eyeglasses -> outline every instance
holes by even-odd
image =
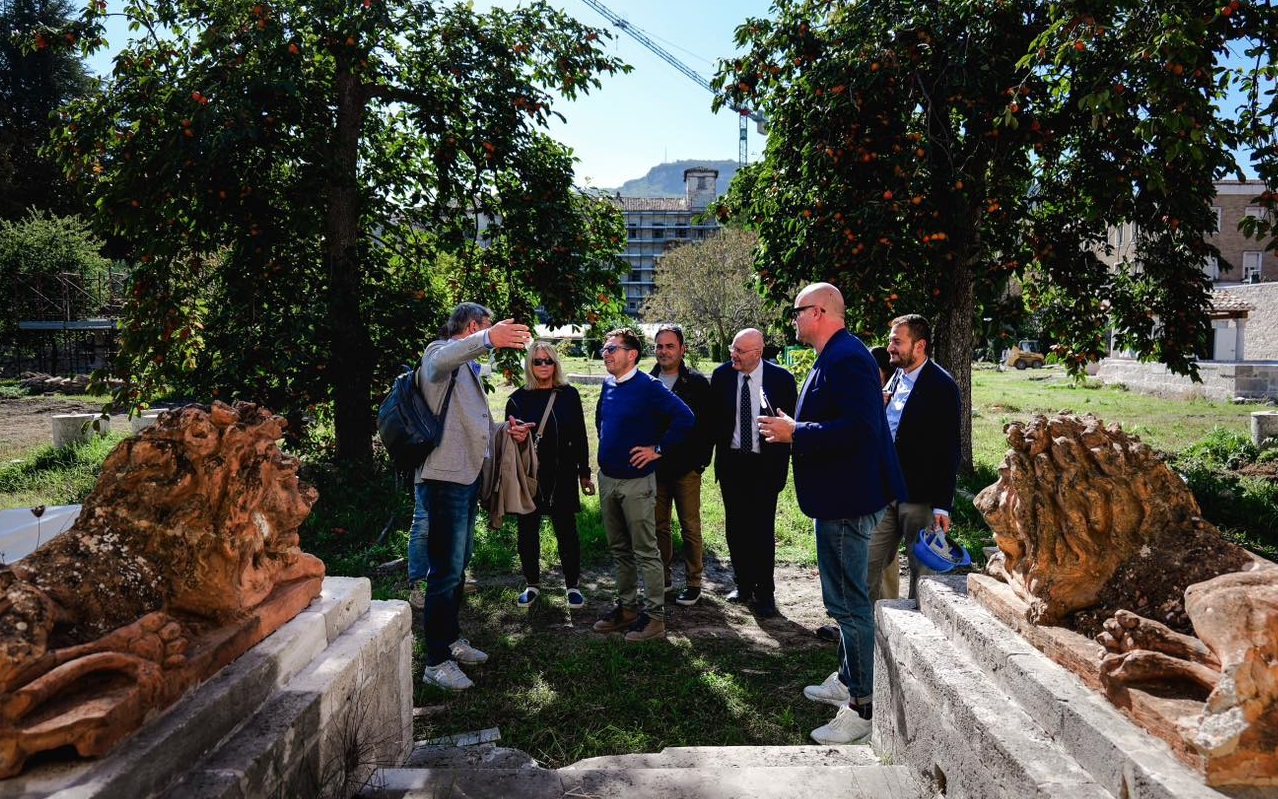
[[[731,352],[738,355],[742,355],[761,350],[762,348],[758,348],[742,349],[735,346],[731,346]]]
[[[792,308],[790,314],[792,320],[796,319],[805,311],[809,309],[816,309],[820,310],[820,306],[813,304],[809,304]]]
[[[609,345],[604,347],[599,351],[601,355],[610,355],[619,350],[624,350],[629,351],[634,348],[631,348],[618,345]]]
[[[533,366],[551,366],[555,365],[555,361],[553,359],[545,358],[535,358],[530,361]]]

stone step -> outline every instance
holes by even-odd
[[[703,768],[563,769],[557,771],[532,768],[502,769],[381,769],[359,794],[360,799],[475,799],[497,797],[519,797],[523,799],[562,799],[567,796],[588,796],[594,799],[688,799],[811,799],[814,795],[844,799],[921,799],[921,795],[903,766],[871,766]]]
[[[1031,715],[991,681],[978,665],[963,654],[911,600],[882,601],[876,604],[875,707],[873,741],[877,750],[892,752],[894,762],[907,764],[913,777],[940,795],[968,799],[1038,797],[1042,799],[1114,799],[1038,723]]]
[[[967,576],[940,576],[922,580],[919,589],[920,612],[962,655],[976,665],[993,685],[1032,717],[1042,730],[1112,796],[1134,799],[1220,799],[1224,795],[1208,786],[1174,756],[1165,743],[1141,730],[1097,692],[1087,687],[1078,677],[1047,657],[969,596]],[[981,575],[974,575],[974,580],[993,581]]]
[[[836,746],[804,745],[800,746],[722,746],[668,747],[657,753],[628,754],[590,758],[570,765],[561,770],[621,768],[728,768],[859,766],[881,766],[880,760],[868,745]]]

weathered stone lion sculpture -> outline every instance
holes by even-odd
[[[1178,720],[1179,732],[1198,756],[1197,763],[1211,784],[1278,784],[1278,570],[1223,539],[1203,518],[1189,489],[1145,444],[1094,418],[1064,415],[1006,426],[1010,449],[999,472],[999,482],[981,491],[974,502],[991,526],[1000,551],[988,568],[1026,602],[1030,622],[1055,625],[1091,614],[1104,618],[1098,640],[1108,652],[1098,665],[1100,682],[1111,699],[1119,700],[1128,687],[1142,687],[1207,698],[1201,714]]]
[[[162,414],[155,425],[116,447],[104,462],[101,476],[73,527],[19,562],[0,569],[0,778],[17,774],[33,753],[70,745],[83,756],[99,756],[162,709],[292,618],[321,592],[324,564],[299,549],[297,531],[316,498],[316,491],[297,480],[298,462],[277,448],[286,422],[257,405],[215,403],[212,407],[191,406]]]

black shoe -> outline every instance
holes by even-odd
[[[818,639],[831,642],[836,642],[840,639],[841,632],[839,627],[835,625],[823,625],[816,629],[815,634]]]
[[[676,601],[679,605],[690,606],[695,605],[698,601],[701,595],[701,587],[686,587],[676,596]]]
[[[749,592],[738,589],[734,589],[726,596],[726,601],[733,604],[738,604],[745,605],[749,604],[751,600],[751,596]]]
[[[750,603],[749,607],[756,617],[762,619],[773,618],[780,615],[777,606],[773,600],[757,599]]]

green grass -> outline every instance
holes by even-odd
[[[24,457],[0,467],[0,508],[15,508],[79,503],[86,497],[96,483],[102,462],[110,450],[126,436],[120,432],[103,437],[95,437],[85,443],[59,449],[47,444],[27,453]]]
[[[594,756],[659,750],[667,746],[714,745],[787,745],[808,743],[807,732],[829,720],[829,707],[795,700],[804,685],[822,681],[832,668],[831,650],[825,646],[790,652],[757,650],[730,639],[674,639],[662,644],[627,645],[619,635],[601,636],[582,628],[566,628],[546,620],[560,611],[541,605],[531,613],[514,608],[515,590],[484,589],[469,599],[462,628],[472,632],[471,642],[491,655],[488,664],[466,668],[483,687],[455,695],[417,683],[414,705],[431,708],[414,733],[418,739],[499,726],[503,745],[521,749],[552,768]]]

